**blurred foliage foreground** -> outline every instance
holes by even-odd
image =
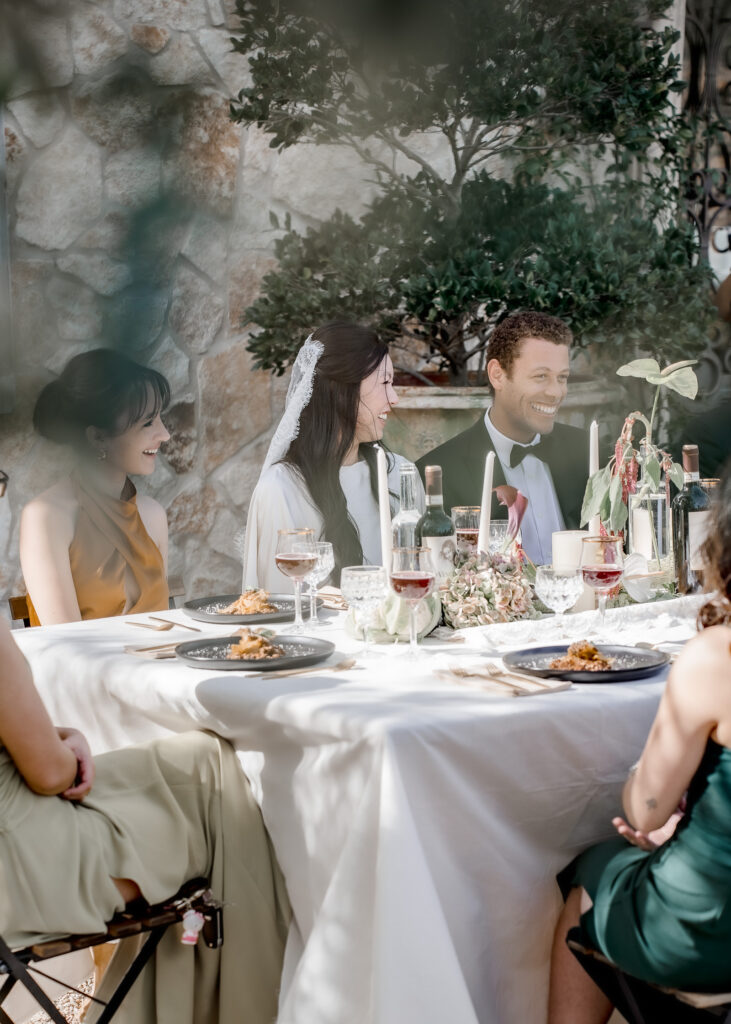
[[[466,383],[468,366],[483,365],[491,329],[509,312],[527,308],[545,310],[568,320],[597,370],[660,349],[669,361],[701,351],[712,315],[710,270],[697,261],[697,240],[680,212],[681,185],[692,133],[672,103],[681,89],[678,58],[671,52],[678,35],[662,21],[666,0],[604,0],[585,6],[570,0],[391,0],[353,0],[347,5],[321,0],[237,0],[241,26],[233,47],[248,57],[252,82],[231,106],[234,119],[263,128],[277,150],[302,142],[348,146],[370,169],[377,193],[360,220],[338,211],[327,221],[302,233],[271,215],[278,267],[265,277],[261,295],[245,313],[255,328],[249,345],[258,366],[284,372],[308,330],[327,319],[346,316],[373,324],[397,345],[415,341],[457,383]]]

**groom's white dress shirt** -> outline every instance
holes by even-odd
[[[496,455],[502,466],[506,482],[521,492],[528,500],[528,506],[521,525],[522,545],[529,558],[537,565],[550,564],[552,560],[552,533],[565,528],[549,466],[533,455],[526,455],[520,464],[511,468],[510,459],[512,447],[529,448],[539,443],[541,435],[537,433],[528,445],[523,445],[505,436],[492,423],[488,410],[485,414],[485,425],[493,444]]]

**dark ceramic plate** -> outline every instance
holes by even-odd
[[[598,651],[614,660],[611,668],[602,672],[553,670],[547,666],[553,659],[566,654],[568,644],[530,648],[512,652],[503,657],[504,664],[508,668],[545,678],[561,678],[580,683],[611,683],[651,676],[661,670],[670,661],[670,655],[662,651],[625,646],[596,644]]]
[[[303,636],[276,636],[271,641],[285,650],[285,655],[277,658],[249,660],[227,658],[230,645],[239,641],[240,637],[235,635],[215,639],[195,640],[182,643],[176,646],[175,651],[176,656],[189,666],[209,670],[246,671],[264,672],[303,668],[322,662],[330,656],[336,647],[333,643],[322,639]]]
[[[294,608],[294,596],[282,594],[269,594],[269,602],[279,610],[275,612],[246,615],[221,614],[220,609],[228,606],[240,597],[240,594],[231,594],[198,599],[184,603],[183,608],[187,614],[196,620],[222,624],[236,624],[240,625],[293,620],[295,615]],[[303,613],[309,608],[309,598],[303,598]],[[318,606],[322,608],[322,601],[318,599]]]

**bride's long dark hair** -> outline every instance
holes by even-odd
[[[336,581],[343,566],[361,564],[363,556],[358,530],[348,513],[346,499],[339,480],[339,470],[355,436],[361,382],[376,370],[388,353],[388,347],[372,329],[354,323],[332,322],[318,328],[312,336],[323,344],[323,351],[316,365],[311,399],[301,414],[298,435],[281,461],[300,475],[323,518],[323,537],[333,544]],[[372,491],[377,498],[376,450],[373,443],[359,445],[359,454],[368,464]]]

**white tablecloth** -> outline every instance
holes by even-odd
[[[436,679],[433,665],[554,639],[554,622],[518,623],[471,632],[466,645],[438,645],[426,659],[412,664],[390,649],[347,672],[278,679],[192,670],[175,661],[147,661],[122,653],[123,643],[173,639],[185,632],[147,635],[121,618],[24,631],[16,634],[55,722],[83,728],[96,752],[190,728],[210,728],[234,741],[257,796],[285,875],[298,926],[290,937],[278,1021],[286,1024],[544,1024],[550,938],[560,903],[554,876],[580,849],[611,834],[622,781],[642,748],[665,678],[610,685],[584,685],[559,693],[528,698],[496,697]],[[608,625],[618,642],[684,640],[693,634],[697,598],[609,612]],[[337,641],[337,658],[354,649],[336,616],[321,634]],[[586,616],[574,616],[570,626],[589,635]]]

